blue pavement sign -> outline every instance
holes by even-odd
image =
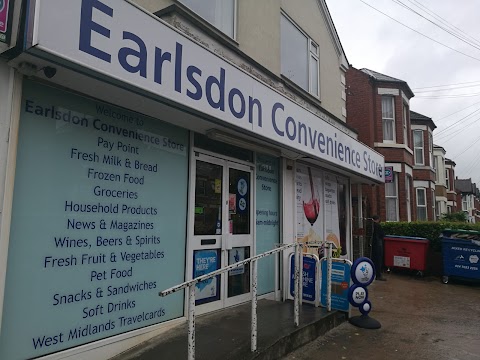
[[[336,261],[332,261],[331,288],[332,288],[331,295],[331,308],[344,311],[349,311],[348,291],[350,284],[350,278],[351,266],[350,264]],[[326,307],[327,301],[327,262],[325,257],[321,261],[321,292],[320,297],[321,305]]]

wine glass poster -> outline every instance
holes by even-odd
[[[326,173],[324,179],[324,194],[325,202],[324,200],[325,212],[325,238],[326,240],[334,243],[336,249],[340,249],[340,242],[339,219],[338,192],[337,181],[336,176]]]
[[[321,242],[324,238],[323,213],[323,174],[319,171],[303,165],[298,165],[296,175],[296,189],[297,235],[297,240],[301,242]]]

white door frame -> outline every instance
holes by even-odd
[[[192,279],[193,275],[193,251],[200,249],[221,249],[221,254],[220,258],[222,267],[228,264],[228,250],[234,247],[250,246],[250,256],[255,255],[255,243],[254,239],[255,229],[254,213],[255,185],[255,168],[254,164],[227,157],[201,149],[192,147],[190,164],[188,208],[188,216],[186,258],[186,280]],[[196,161],[199,160],[218,165],[223,166],[222,179],[222,235],[212,235],[198,236],[194,235],[195,211]],[[236,169],[250,173],[250,235],[229,235],[229,229],[228,197],[229,191],[228,185],[229,175],[229,169]],[[228,272],[221,277],[220,284],[220,300],[207,303],[196,306],[196,313],[201,314],[221,309],[227,307],[237,305],[250,299],[250,292],[230,298],[227,295],[227,282]],[[209,245],[200,245],[200,238],[216,239],[215,244]],[[185,301],[185,306],[187,314],[188,301]],[[251,270],[250,272],[250,287],[252,283]]]

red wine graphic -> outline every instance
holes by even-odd
[[[309,177],[311,190],[311,200],[307,202],[303,201],[303,203],[304,213],[307,219],[313,227],[313,225],[317,220],[320,210],[320,205],[319,201],[315,196],[315,192],[311,170],[312,169],[308,168]]]

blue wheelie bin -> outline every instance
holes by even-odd
[[[462,230],[444,230],[442,233],[442,246],[443,268],[443,273],[442,282],[446,284],[449,280],[449,277],[456,277],[466,279],[480,280],[480,232],[476,231]]]

